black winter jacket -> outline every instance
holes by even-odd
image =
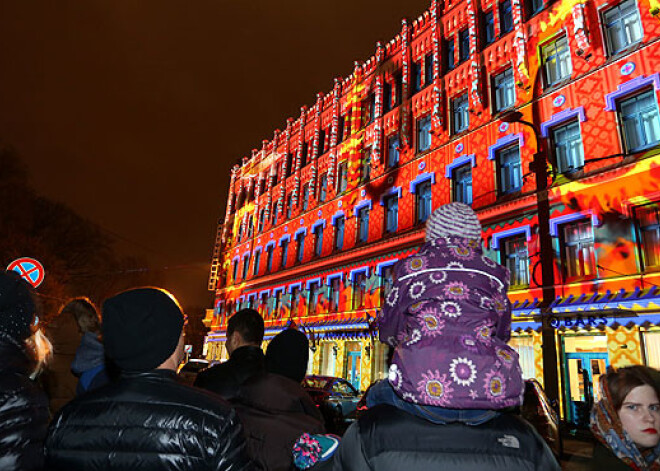
[[[286,377],[269,372],[253,377],[243,385],[234,404],[245,429],[249,453],[253,460],[269,471],[280,471],[293,469],[293,446],[297,439],[305,432],[312,434],[324,433],[323,419],[315,404],[300,384]]]
[[[435,424],[388,405],[379,405],[370,409],[347,430],[334,457],[334,471],[392,470],[418,471],[437,470],[450,471],[532,471],[559,471],[560,468],[549,449],[530,424],[515,415],[502,414],[483,424],[472,426],[460,423]]]
[[[217,396],[176,382],[174,372],[167,370],[156,370],[144,373],[124,373],[119,380],[75,399],[61,410],[51,424],[46,442],[46,460],[49,470],[125,470],[129,469],[152,470],[244,470],[253,468],[246,454],[242,428],[235,413],[228,404]]]
[[[25,350],[6,337],[0,335],[0,470],[7,471],[18,470],[25,471],[42,469],[44,460],[43,448],[49,417],[47,396],[29,377],[30,371],[33,364],[26,354]]]
[[[194,386],[206,389],[218,394],[227,400],[231,400],[235,398],[241,385],[248,379],[254,375],[265,371],[265,361],[263,352],[260,347],[252,346],[244,346],[234,350],[229,360],[223,363],[207,369],[199,373],[195,381]]]

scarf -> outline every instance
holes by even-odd
[[[595,436],[600,442],[614,453],[616,457],[634,470],[643,471],[660,471],[660,444],[651,449],[640,451],[630,437],[624,430],[617,412],[613,407],[610,392],[603,374],[600,379],[601,400],[592,409],[590,417],[590,427]]]

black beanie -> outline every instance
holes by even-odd
[[[32,335],[32,331],[31,327],[34,322],[36,309],[32,293],[32,287],[18,275],[18,273],[11,271],[4,271],[0,273],[0,331],[19,343],[23,342]]]
[[[183,313],[174,298],[166,291],[155,288],[141,288],[126,291],[106,300],[103,304],[102,332],[106,355],[123,371],[147,371],[155,369],[171,356],[177,346],[184,323]]]
[[[286,329],[275,336],[268,346],[265,357],[266,361],[266,368],[269,373],[279,374],[300,383],[304,379],[307,367],[309,356],[309,345],[308,340],[304,333],[293,329]]]

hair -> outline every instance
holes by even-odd
[[[37,329],[32,336],[26,339],[25,343],[30,353],[33,357],[35,362],[35,366],[30,376],[33,380],[38,377],[45,367],[50,361],[53,355],[53,345],[41,329]]]
[[[230,336],[235,332],[240,333],[244,341],[247,343],[259,345],[262,343],[264,335],[264,321],[260,314],[255,309],[242,309],[232,316],[228,321],[226,335]]]
[[[660,386],[658,382],[660,379],[660,373],[650,367],[638,365],[620,368],[616,371],[609,367],[605,378],[610,394],[612,405],[616,411],[620,410],[627,395],[636,387],[647,385],[652,387],[659,399],[660,397]]]
[[[80,297],[70,301],[61,309],[60,314],[71,313],[74,317],[82,333],[90,332],[98,334],[101,332],[101,318],[96,307],[88,298]]]

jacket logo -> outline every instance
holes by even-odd
[[[516,436],[510,435],[506,435],[506,434],[502,437],[497,439],[500,444],[505,447],[520,449],[520,445],[519,441]]]

